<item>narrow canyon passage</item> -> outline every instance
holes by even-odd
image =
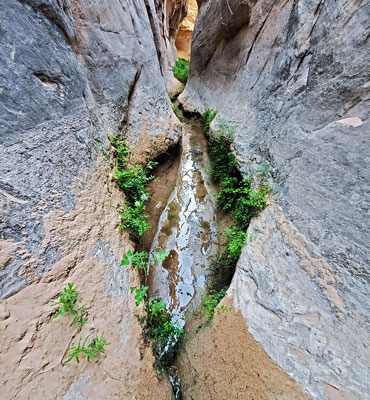
[[[370,228],[370,136],[370,0],[312,0],[4,0],[0,8],[0,336],[0,400],[304,400],[370,400]]]
[[[210,167],[207,151],[207,143],[201,126],[198,121],[187,121],[184,125],[182,140],[182,152],[177,181],[169,198],[167,205],[160,218],[157,231],[152,246],[152,252],[160,249],[169,252],[169,256],[162,262],[151,267],[149,274],[149,289],[152,296],[162,298],[179,320],[184,321],[185,315],[200,307],[202,294],[206,289],[206,279],[207,271],[218,250],[218,234],[216,224],[217,188],[211,181],[208,172]]]

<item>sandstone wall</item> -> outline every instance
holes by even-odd
[[[249,330],[274,360],[317,399],[369,399],[370,317],[368,304],[370,275],[369,244],[370,169],[369,144],[370,66],[368,62],[370,54],[369,31],[370,4],[365,1],[330,1],[216,0],[202,2],[193,37],[190,77],[184,93],[179,97],[185,107],[192,110],[203,110],[208,107],[220,110],[214,126],[221,120],[235,127],[234,149],[240,161],[240,167],[245,173],[268,160],[273,182],[273,198],[271,206],[252,222],[249,230],[255,238],[245,246],[232,286],[235,292],[235,305],[240,308],[248,323]]]
[[[194,29],[196,18],[198,14],[198,6],[196,0],[190,0],[188,6],[187,14],[185,19],[181,22],[175,42],[179,58],[180,57],[186,59],[190,60],[191,47],[192,37]]]
[[[148,390],[160,398],[168,398],[171,389],[164,383],[159,384],[152,368],[153,360],[150,349],[143,347],[140,328],[134,315],[136,310],[129,295],[129,285],[138,284],[136,275],[130,276],[119,264],[123,253],[131,246],[127,236],[120,233],[118,211],[122,196],[111,179],[112,164],[106,132],[121,132],[132,143],[135,157],[141,161],[156,156],[178,140],[180,129],[172,112],[163,77],[165,63],[159,53],[158,43],[170,43],[166,32],[156,28],[163,26],[156,8],[162,2],[150,0],[107,1],[83,0],[8,0],[0,8],[0,231],[0,328],[3,339],[0,349],[1,364],[0,371],[1,393],[4,398],[55,398],[70,390],[64,398],[148,398]],[[42,372],[57,364],[74,330],[69,327],[69,319],[62,317],[50,323],[54,309],[51,305],[68,281],[77,284],[89,314],[89,323],[71,340],[76,344],[80,336],[103,332],[111,344],[101,365],[58,366],[44,374]]]

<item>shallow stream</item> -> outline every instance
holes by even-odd
[[[158,263],[151,267],[149,274],[149,285],[152,297],[161,297],[169,307],[181,326],[184,326],[185,315],[199,308],[206,285],[207,268],[218,250],[216,218],[216,205],[217,189],[211,181],[208,173],[209,167],[209,160],[207,152],[207,142],[199,121],[188,121],[184,125],[181,159],[177,181],[159,221],[157,231],[152,244],[151,252],[158,250],[168,251],[169,255],[162,263]]]

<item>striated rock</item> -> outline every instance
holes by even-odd
[[[131,276],[119,265],[124,251],[131,247],[128,237],[119,231],[118,211],[123,197],[110,178],[113,166],[106,134],[115,131],[126,137],[133,146],[133,158],[141,162],[164,151],[178,140],[181,129],[172,111],[161,69],[162,60],[158,51],[158,40],[172,43],[160,29],[155,0],[102,1],[90,0],[10,0],[3,3],[0,10],[0,245],[0,329],[2,336],[0,377],[2,397],[10,399],[39,398],[148,398],[152,395],[159,399],[171,399],[171,389],[166,382],[159,383],[152,367],[154,361],[149,347],[145,347],[135,315],[137,311],[129,294],[129,285],[138,284],[136,275]],[[89,323],[73,337],[69,318],[60,318],[50,323],[54,300],[68,282],[76,283],[89,313]],[[101,364],[58,365],[70,338],[76,345],[79,337],[102,332],[111,344],[107,349],[107,357],[101,357]],[[170,19],[173,28],[180,17]],[[55,369],[42,373],[55,365]]]
[[[369,295],[370,265],[368,246],[370,239],[368,223],[370,200],[369,122],[368,113],[370,102],[369,29],[370,5],[366,2],[280,1],[264,0],[251,2],[218,0],[202,2],[193,37],[192,58],[189,81],[180,99],[186,108],[202,110],[209,107],[220,110],[214,125],[222,120],[235,127],[234,149],[240,161],[241,171],[248,172],[265,160],[269,161],[273,184],[273,196],[276,203],[251,223],[250,230],[256,239],[246,245],[233,284],[236,295],[235,303],[248,321],[249,329],[271,357],[317,399],[369,399],[370,379],[368,367],[370,331]]]
[[[370,355],[370,340],[364,305],[353,304],[351,297],[357,294],[350,292],[356,288],[348,285],[347,294],[342,292],[345,277],[320,254],[320,248],[307,239],[284,214],[279,206],[273,204],[253,222],[248,231],[253,238],[244,249],[232,285],[235,291],[234,303],[242,312],[248,323],[249,330],[270,356],[285,370],[300,382],[316,398],[329,398],[366,399],[368,395],[369,373],[367,366]],[[330,387],[333,395],[326,394]]]
[[[108,150],[107,131],[121,131],[131,142],[144,141],[154,149],[151,155],[156,156],[177,140],[179,135],[178,123],[172,112],[161,73],[146,7],[141,1],[132,1],[130,7],[123,7],[119,1],[106,2],[84,1],[77,3],[65,2],[65,11],[55,1],[8,1],[1,10],[2,29],[0,82],[2,86],[1,131],[0,141],[1,151],[1,230],[3,239],[23,244],[27,253],[17,254],[1,272],[1,297],[9,296],[26,284],[25,279],[18,277],[18,269],[32,257],[40,267],[38,277],[60,259],[58,247],[41,248],[45,232],[41,217],[58,206],[69,213],[75,207],[75,198],[71,191],[73,180],[94,169],[94,164],[103,149]],[[133,150],[140,160],[144,148],[139,146]]]
[[[196,0],[190,0],[189,3],[186,17],[180,24],[175,43],[177,48],[178,56],[185,59],[190,59],[192,37],[194,29],[196,18],[198,14],[198,6]]]
[[[176,92],[175,88],[177,80],[174,77],[172,71],[172,67],[177,58],[177,51],[175,46],[175,42],[178,32],[180,23],[187,16],[188,2],[190,0],[169,0],[165,1],[161,0],[154,0],[155,4],[155,11],[158,18],[150,18],[153,34],[158,56],[161,66],[162,73],[166,82],[168,93]]]
[[[269,358],[260,344],[255,341],[249,331],[242,314],[233,308],[233,295],[231,290],[228,294],[222,301],[218,307],[224,307],[224,311],[216,311],[211,323],[204,325],[197,334],[190,333],[176,363],[181,383],[183,396],[186,399],[219,400],[229,399],[288,400],[307,400],[312,398],[301,390],[298,384],[291,378]]]
[[[126,235],[121,236],[118,231],[117,208],[121,200],[121,194],[113,182],[106,181],[109,165],[102,163],[85,180],[81,180],[74,190],[76,205],[70,213],[58,207],[43,216],[44,236],[42,246],[46,248],[58,248],[59,259],[48,272],[42,270],[35,258],[22,266],[24,275],[32,278],[36,271],[43,272],[42,279],[29,285],[18,293],[0,302],[0,331],[2,336],[0,376],[2,388],[0,396],[4,399],[34,399],[38,398],[59,399],[89,398],[99,400],[103,398],[115,399],[128,398],[148,399],[152,395],[159,399],[171,399],[171,386],[165,381],[159,384],[153,367],[154,359],[151,353],[151,348],[143,343],[140,325],[135,315],[138,311],[133,298],[128,296],[130,286],[138,285],[138,279],[129,275],[128,270],[119,265],[123,252],[132,248]],[[86,304],[88,323],[80,330],[70,326],[72,318],[68,313],[51,321],[52,316],[57,310],[53,306],[63,289],[71,282],[78,286],[80,305]],[[85,356],[81,356],[79,365],[74,360],[62,367],[61,360],[68,347],[78,344],[79,338],[92,337],[103,334],[110,344],[106,348],[106,354],[99,357],[99,363],[86,363]]]

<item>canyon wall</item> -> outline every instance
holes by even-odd
[[[188,6],[186,18],[181,22],[175,42],[178,54],[178,57],[190,60],[191,47],[192,37],[194,29],[195,22],[198,14],[198,6],[196,0],[190,0]]]
[[[171,108],[164,81],[171,77],[169,56],[175,57],[176,51],[173,45],[176,32],[170,37],[167,32],[175,30],[186,9],[186,1],[167,2],[164,15],[158,7],[163,2],[151,0],[106,1],[86,0],[8,0],[0,7],[0,230],[0,329],[2,337],[0,377],[2,398],[121,398],[171,398],[171,389],[165,381],[159,384],[152,366],[153,360],[150,347],[144,346],[140,327],[135,316],[136,308],[129,296],[129,287],[138,284],[138,277],[120,266],[122,254],[132,247],[127,234],[120,232],[118,211],[123,197],[112,180],[113,161],[107,133],[117,132],[127,138],[133,149],[133,157],[142,162],[163,152],[180,137],[181,130]],[[103,333],[110,344],[100,364],[61,365],[59,361],[67,347],[78,342],[78,338]],[[67,315],[50,322],[56,308],[51,306],[68,282],[76,284],[88,312],[88,324],[79,332],[75,332]]]
[[[268,161],[273,187],[270,206],[250,224],[249,232],[253,238],[245,245],[230,291],[234,292],[234,304],[243,314],[248,324],[248,329],[271,357],[316,399],[369,399],[370,315],[368,304],[370,292],[369,249],[370,168],[369,147],[370,66],[369,62],[370,50],[369,35],[370,5],[368,1],[276,0],[204,0],[198,2],[200,8],[193,38],[189,81],[180,99],[185,109],[202,111],[208,107],[220,110],[212,128],[222,121],[235,128],[234,148],[242,172],[249,173]]]

